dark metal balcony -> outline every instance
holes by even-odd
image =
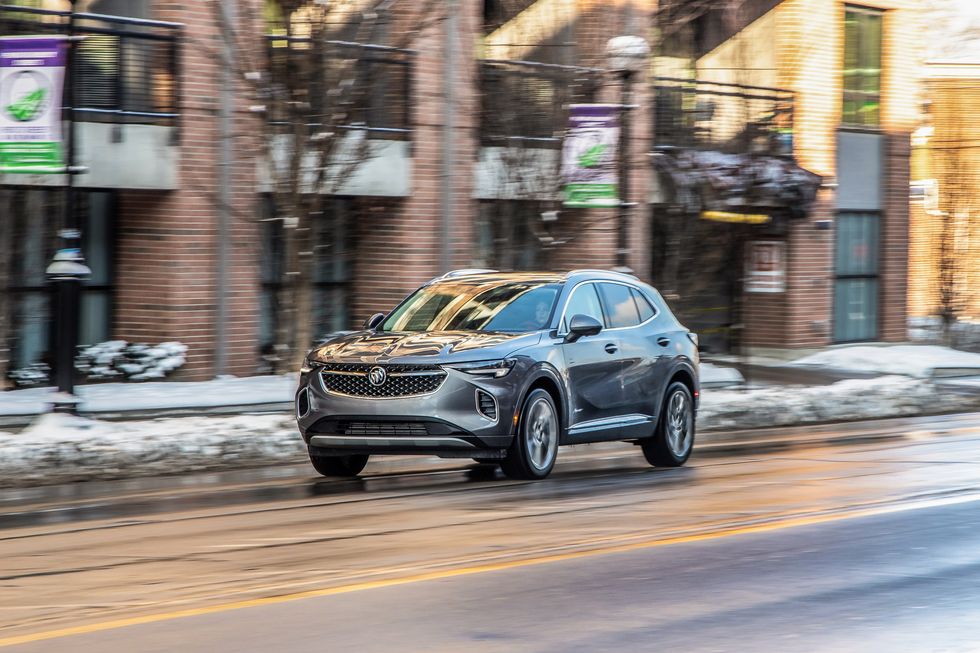
[[[567,122],[568,104],[594,102],[601,82],[601,70],[595,69],[525,61],[495,60],[480,60],[479,65],[480,133],[481,146],[503,146],[517,141],[532,147],[558,147]]]
[[[308,105],[302,117],[313,130],[328,127],[332,129],[363,131],[372,139],[406,140],[411,132],[412,69],[415,51],[383,45],[334,40],[313,41],[310,37],[275,35],[267,35],[268,68],[273,85],[269,90],[268,117],[273,124],[290,124],[298,118],[289,101],[293,99],[286,87],[276,88],[274,80],[300,77],[308,90]],[[331,121],[337,116],[341,116],[340,124]],[[314,46],[317,56],[310,56]]]
[[[120,124],[145,124],[177,127],[179,122],[179,53],[182,25],[176,23],[88,13],[75,13],[75,33],[86,38],[78,42],[74,62],[75,115],[77,120],[88,122],[104,122]],[[69,12],[0,4],[0,35],[58,35],[67,33]]]
[[[656,149],[679,148],[717,151],[732,154],[765,154],[779,156],[793,155],[793,96],[791,92],[774,88],[656,76],[654,90],[655,97],[654,116],[654,145]]]

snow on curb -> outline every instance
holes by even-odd
[[[898,374],[922,378],[958,373],[962,375],[980,374],[980,354],[955,350],[947,347],[924,345],[896,345],[892,346],[851,346],[831,348],[796,360],[788,365],[798,367],[818,367],[847,371],[882,374]]]
[[[745,381],[743,375],[737,369],[730,367],[724,367],[705,362],[701,362],[699,366],[699,378],[702,388],[733,386],[742,385]]]
[[[203,408],[221,406],[239,406],[270,403],[291,403],[298,383],[296,373],[275,376],[223,377],[209,381],[189,382],[104,383],[78,386],[76,392],[81,400],[79,409],[84,412],[112,412],[161,409]],[[0,392],[0,415],[27,415],[47,412],[55,388],[33,388],[29,389]]]
[[[44,485],[86,480],[111,479],[235,468],[304,461],[306,451],[291,415],[258,415],[215,418],[198,417],[122,422],[106,422],[59,414],[45,414],[19,434],[0,433],[0,487]]]
[[[978,397],[946,392],[929,381],[901,376],[886,376],[870,379],[857,379],[840,381],[828,386],[787,386],[752,389],[742,391],[728,390],[703,392],[698,416],[700,430],[754,429],[776,426],[788,426],[833,421],[847,421],[930,414],[968,410],[977,406]]]
[[[291,414],[175,418],[119,422],[106,422],[58,414],[45,414],[19,434],[0,432],[0,487],[23,487],[89,480],[123,478],[251,467],[282,463],[305,463],[307,454]],[[821,387],[773,387],[739,390],[706,390],[702,395],[698,424],[700,432],[806,424],[819,422],[883,418],[972,409],[977,406],[977,397],[946,392],[928,381],[897,376],[870,379],[848,380]],[[710,434],[700,439],[710,441]]]

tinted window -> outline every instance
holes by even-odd
[[[607,326],[611,328],[636,326],[640,322],[638,312],[629,287],[621,284],[601,283],[599,287],[605,313]]]
[[[471,331],[523,332],[547,328],[561,284],[530,281],[498,283],[451,282],[447,281],[421,288],[393,312],[382,324],[381,331],[415,332],[460,330]]]
[[[574,290],[572,295],[567,304],[562,325],[562,331],[568,331],[568,323],[573,316],[580,314],[586,315],[594,318],[601,323],[603,322],[603,316],[601,307],[598,296],[596,292],[594,284],[588,283],[579,286]]]
[[[639,291],[635,289],[630,289],[639,311],[640,322],[645,322],[654,316],[655,311],[647,298]]]

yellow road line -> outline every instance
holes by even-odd
[[[947,505],[980,501],[980,495],[970,495],[928,500],[836,513],[790,518],[756,524],[720,529],[699,533],[604,546],[569,552],[420,573],[401,577],[356,583],[269,597],[236,601],[215,605],[133,617],[45,631],[0,639],[0,648],[40,641],[122,628],[132,626],[301,600],[497,571],[673,545],[698,542],[748,534],[754,534]]]

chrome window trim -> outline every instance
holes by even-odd
[[[646,320],[635,325],[626,327],[609,327],[605,326],[605,308],[603,304],[603,329],[601,333],[639,328],[653,321],[659,316],[661,312],[655,302],[650,300],[640,288],[634,284],[617,280],[595,279],[587,279],[575,284],[570,291],[562,309],[561,315],[557,327],[557,336],[563,336],[567,335],[568,331],[564,331],[562,327],[565,319],[569,302],[579,287],[585,284],[593,284],[606,283],[622,285],[635,290],[645,297],[646,297],[654,311],[654,314]],[[602,303],[602,297],[597,287],[596,292],[601,305]]]

